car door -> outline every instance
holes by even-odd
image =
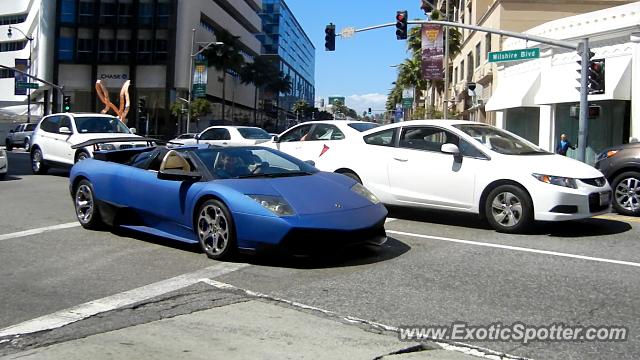
[[[55,143],[57,142],[60,116],[56,115],[52,115],[44,118],[41,123],[38,132],[37,145],[40,149],[45,160],[60,162],[60,155],[56,153]]]
[[[400,132],[398,146],[394,149],[392,158],[388,164],[388,169],[390,189],[399,202],[409,205],[420,205],[461,210],[472,208],[474,201],[475,181],[477,173],[481,167],[486,165],[487,158],[475,148],[449,130],[434,126],[403,126]],[[446,143],[453,143],[466,151],[457,157],[440,151],[441,146]]]
[[[309,159],[304,158],[306,155],[305,150],[309,144],[306,141],[312,130],[313,124],[301,124],[290,129],[284,133],[279,138],[276,145],[277,149],[304,161]]]
[[[229,146],[230,144],[231,136],[228,129],[224,128],[212,128],[203,132],[198,140],[199,143],[203,143],[215,145],[220,146]]]
[[[25,135],[24,130],[25,132],[25,124],[21,124],[16,127],[14,131],[13,140],[13,144],[16,145],[22,145],[24,141]]]
[[[75,150],[71,149],[74,128],[72,125],[70,116],[64,115],[59,115],[58,128],[56,132],[52,136],[51,151],[54,156],[58,159],[57,161],[68,164],[73,164],[75,160],[74,158]],[[64,128],[63,127],[68,129],[73,133],[67,134],[60,133],[60,128]]]

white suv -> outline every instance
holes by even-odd
[[[35,128],[37,124],[35,123],[24,123],[16,126],[16,128],[10,131],[5,140],[6,150],[11,152],[14,147],[22,147],[28,151],[30,146],[32,133]]]
[[[40,122],[32,135],[31,148],[31,157],[32,171],[36,174],[45,174],[50,166],[69,167],[78,161],[91,157],[93,152],[91,147],[73,149],[72,146],[91,140],[102,139],[141,137],[134,134],[136,129],[130,129],[114,116],[101,114],[88,113],[84,114],[68,113],[47,115]],[[132,141],[110,144],[100,144],[100,150],[112,150],[148,146],[145,141]]]

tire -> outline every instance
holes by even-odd
[[[32,172],[37,175],[43,175],[47,173],[48,169],[48,168],[44,163],[43,153],[42,152],[40,148],[36,147],[31,153],[31,162]]]
[[[352,179],[361,184],[362,184],[362,182],[358,175],[350,171],[346,171],[339,173],[343,175],[344,175]]]
[[[29,151],[30,147],[30,140],[29,138],[25,138],[24,140],[23,147],[25,150],[25,151]]]
[[[4,180],[6,177],[7,173],[0,173],[0,180]]]
[[[80,161],[85,160],[91,157],[87,151],[81,150],[83,151],[79,151],[76,156],[75,163],[79,162]]]
[[[485,203],[485,216],[492,227],[498,232],[511,233],[517,233],[522,232],[528,228],[533,222],[533,210],[532,201],[527,193],[520,187],[513,185],[500,185],[491,191],[487,197]]]
[[[634,171],[629,171],[616,176],[612,183],[613,193],[613,199],[612,204],[614,209],[620,214],[632,216],[640,216],[640,172]]]
[[[6,150],[7,151],[11,151],[13,150],[13,146],[11,141],[7,139],[5,142]]]
[[[233,220],[229,211],[223,203],[217,200],[211,199],[204,202],[199,208],[196,214],[195,225],[196,232],[201,248],[210,259],[217,260],[228,259],[235,255],[237,249],[235,229]]]
[[[96,230],[102,227],[103,223],[96,202],[94,189],[91,183],[87,180],[81,180],[74,190],[74,206],[77,218],[83,228],[88,229]]]

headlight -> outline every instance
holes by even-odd
[[[279,216],[295,215],[295,213],[291,206],[280,196],[258,195],[246,195],[254,200],[267,209]]]
[[[533,176],[540,181],[546,183],[566,187],[577,189],[577,184],[575,178],[570,178],[554,176],[539,174],[534,173]]]
[[[111,144],[98,144],[98,146],[99,150],[104,151],[111,151],[116,150],[116,149],[115,145]]]
[[[362,185],[358,183],[355,183],[351,188],[351,190],[360,195],[364,197],[370,201],[374,204],[376,204],[380,203],[379,199],[372,193]]]

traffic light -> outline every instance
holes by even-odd
[[[372,109],[370,108],[368,108],[368,113],[371,114],[372,113]]]
[[[335,36],[336,38],[335,29],[335,24],[331,23],[325,27],[325,50],[328,51],[335,51]]]
[[[71,110],[71,96],[66,95],[64,96],[63,97],[63,111],[66,112],[70,112]]]
[[[589,65],[588,84],[589,94],[605,94],[605,59],[594,59],[590,61]]]
[[[401,11],[397,11],[396,18],[396,36],[398,40],[403,40],[407,39],[407,22],[408,12],[405,10]]]

